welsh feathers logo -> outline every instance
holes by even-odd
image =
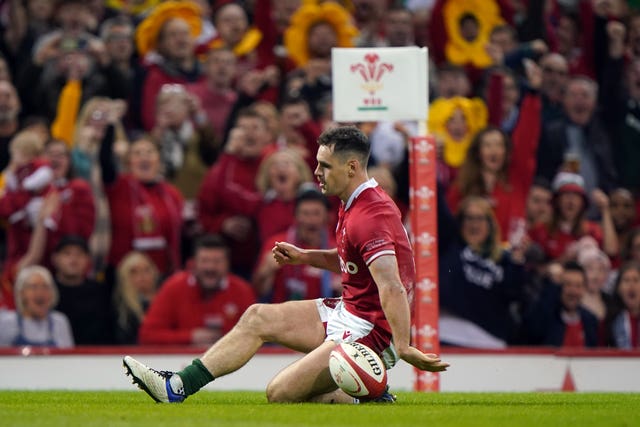
[[[378,54],[374,53],[369,53],[364,55],[363,62],[351,64],[350,69],[351,73],[359,73],[362,79],[361,87],[367,94],[358,108],[359,111],[369,111],[373,110],[380,111],[384,111],[389,108],[384,105],[382,99],[376,94],[384,87],[382,79],[385,74],[393,72],[394,68],[393,64],[384,62],[380,62],[380,58]]]

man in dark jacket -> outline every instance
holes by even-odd
[[[548,123],[543,128],[538,149],[538,158],[537,175],[544,177],[550,181],[560,169],[580,174],[585,179],[585,186],[588,194],[597,187],[607,192],[615,183],[617,178],[611,150],[612,141],[599,116],[596,112],[598,87],[594,81],[585,77],[573,77],[567,85],[563,103],[565,117]]]
[[[597,346],[598,322],[596,316],[581,306],[581,301],[586,289],[586,274],[582,267],[575,262],[568,262],[563,266],[563,270],[560,276],[560,283],[555,283],[548,281],[537,301],[523,319],[524,330],[528,344],[561,347],[576,347],[580,348]]]

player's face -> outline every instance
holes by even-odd
[[[334,155],[333,150],[333,146],[329,147],[324,145],[319,147],[317,157],[318,164],[314,172],[314,174],[319,183],[320,188],[323,194],[328,195],[335,195],[344,200],[343,195],[346,195],[349,179],[349,165],[339,156]]]

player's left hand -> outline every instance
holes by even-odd
[[[433,372],[438,372],[445,371],[449,365],[448,363],[444,362],[435,354],[430,354],[424,353],[414,347],[410,346],[400,356],[404,361],[421,370]]]

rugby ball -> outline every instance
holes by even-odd
[[[387,373],[383,363],[379,356],[370,348],[360,343],[355,342],[347,343],[344,342],[337,345],[335,349],[331,351],[329,361],[330,372],[333,379],[340,389],[351,396],[363,399],[375,399],[379,397],[384,393],[387,383]]]

